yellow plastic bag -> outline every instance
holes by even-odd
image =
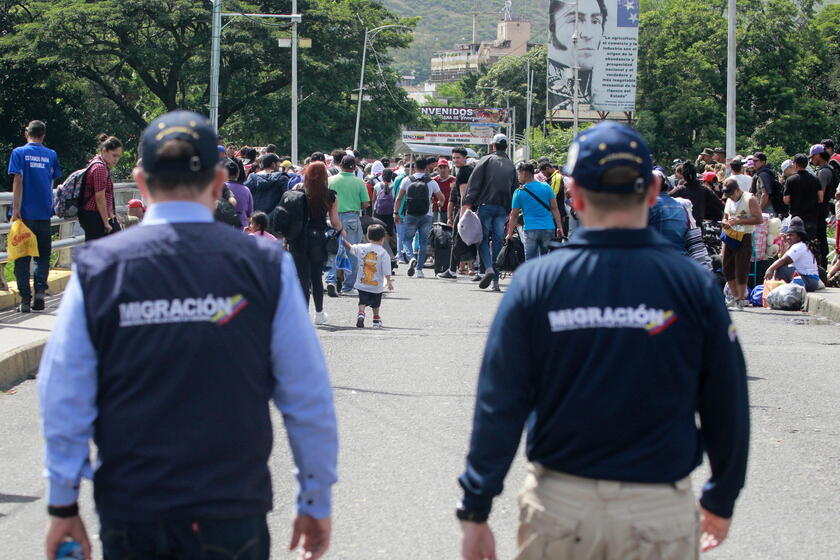
[[[7,247],[10,262],[19,258],[28,256],[35,257],[39,256],[37,241],[36,237],[30,229],[26,226],[22,220],[16,220],[12,225],[7,238]]]
[[[767,302],[767,298],[768,294],[778,287],[787,283],[781,280],[765,280],[764,286],[763,297],[763,307],[767,308],[769,306]]]

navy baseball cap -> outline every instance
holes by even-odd
[[[570,147],[566,164],[562,172],[572,177],[579,186],[588,190],[617,193],[641,192],[651,184],[653,168],[650,149],[645,141],[637,131],[629,126],[611,121],[604,121],[579,133]],[[602,177],[606,171],[614,167],[632,167],[639,172],[641,178],[627,184],[615,185],[602,185]]]
[[[192,173],[215,167],[219,162],[217,135],[207,117],[191,111],[177,110],[166,114],[154,120],[143,132],[140,142],[140,149],[143,170],[149,173]],[[183,139],[194,146],[196,155],[186,159],[176,160],[158,160],[158,151],[165,142],[172,139]]]

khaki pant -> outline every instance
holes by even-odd
[[[517,560],[688,560],[699,559],[699,516],[694,495],[688,478],[669,484],[626,483],[577,477],[549,470],[531,463],[524,487],[519,496],[520,519]]]

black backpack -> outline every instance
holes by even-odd
[[[840,171],[837,166],[836,168],[831,161],[825,166],[832,172],[832,179],[825,192],[824,198],[824,202],[832,206],[838,187],[840,184]]]
[[[231,226],[242,230],[242,224],[239,216],[236,211],[235,207],[230,204],[227,199],[221,199],[216,201],[216,208],[214,214],[214,220]]]
[[[787,216],[789,213],[789,207],[784,201],[784,186],[774,175],[773,180],[773,191],[770,196],[770,200],[774,211],[778,216],[783,217]]]
[[[292,241],[300,237],[308,222],[309,217],[308,210],[308,201],[305,192],[292,190],[284,193],[277,207],[272,211],[269,222],[271,226],[272,231],[278,233],[287,240]]]
[[[430,208],[430,195],[428,183],[432,180],[427,174],[419,178],[413,178],[406,190],[406,198],[405,211],[408,216],[427,216]]]

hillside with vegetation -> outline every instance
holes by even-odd
[[[505,4],[504,0],[483,0],[477,2],[473,0],[382,0],[384,5],[397,15],[403,17],[420,17],[411,47],[390,53],[394,59],[393,67],[403,75],[413,74],[421,81],[430,75],[430,60],[435,52],[450,49],[457,43],[470,43],[472,33],[472,11],[478,11],[478,41],[488,41],[496,38],[496,23]],[[549,0],[512,0],[512,13],[525,17],[532,22],[532,42],[544,42],[547,38]]]

